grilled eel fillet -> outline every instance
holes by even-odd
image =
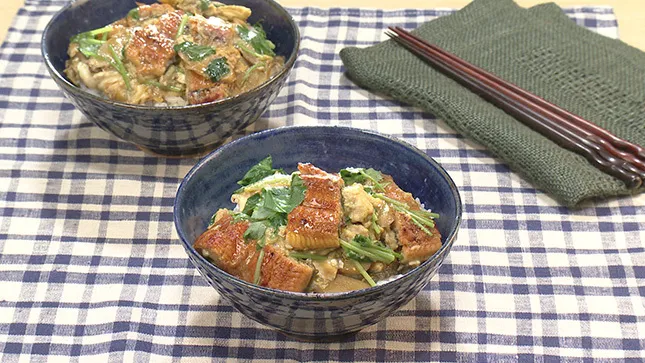
[[[399,243],[403,246],[401,252],[404,257],[402,262],[406,263],[423,262],[439,250],[442,244],[440,232],[437,230],[436,226],[432,228],[427,228],[433,235],[428,235],[415,224],[411,220],[409,216],[401,212],[395,211],[394,231],[398,234]],[[385,187],[385,195],[391,198],[407,204],[411,210],[420,210],[421,208],[419,204],[410,193],[405,192],[397,186],[391,176],[383,174],[384,180],[387,184]]]
[[[215,224],[201,235],[198,238],[194,244],[194,248],[203,255],[211,259],[221,269],[245,281],[253,283],[256,266],[260,251],[256,251],[256,241],[245,241],[243,236],[249,225],[248,221],[235,222],[228,210],[219,210],[216,219]],[[271,288],[295,292],[304,292],[310,281],[313,273],[313,268],[288,257],[284,253],[267,244],[264,248],[264,256],[261,267],[261,277],[259,285]]]
[[[339,247],[339,228],[342,222],[341,190],[344,183],[340,176],[328,173],[308,163],[299,163],[298,168],[300,172],[300,177],[303,181],[307,189],[303,202],[289,213],[286,229],[286,241],[296,250],[308,250]]]
[[[166,5],[155,4],[151,6],[142,6],[139,13],[148,14],[163,13],[159,18],[146,26],[134,28],[131,40],[127,43],[124,49],[125,58],[135,67],[137,76],[146,77],[160,77],[165,73],[168,66],[177,53],[173,50],[174,42],[174,37],[182,20],[184,12],[179,10],[175,11],[170,6]]]

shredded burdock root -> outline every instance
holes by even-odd
[[[252,11],[244,6],[227,5],[207,0],[161,0],[158,4],[140,5],[129,12],[126,17],[104,27],[75,35],[70,39],[65,74],[75,85],[113,100],[133,104],[167,106],[179,106],[205,103],[236,95],[254,88],[268,80],[284,66],[284,58],[275,54],[275,45],[268,39],[261,24],[252,25],[246,22]]]
[[[441,237],[433,221],[440,216],[424,209],[412,195],[399,188],[391,177],[373,169],[353,168],[342,169],[339,174],[332,174],[306,163],[299,163],[297,172],[288,175],[281,169],[274,169],[270,155],[250,169],[238,183],[241,187],[235,191],[231,199],[238,206],[233,210],[220,209],[213,215],[209,228],[194,243],[195,249],[225,271],[242,279],[262,286],[289,291],[326,293],[348,291],[366,288],[396,277],[431,257],[441,246]]]

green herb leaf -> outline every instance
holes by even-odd
[[[256,222],[252,222],[250,223],[248,228],[245,232],[244,235],[244,239],[247,240],[259,240],[264,237],[267,227],[264,222],[258,221]]]
[[[306,193],[306,187],[300,177],[294,174],[289,188],[285,187],[280,187],[265,189],[262,190],[260,198],[255,207],[256,208],[252,216],[255,219],[262,219],[270,217],[271,212],[280,213],[285,215],[289,213],[303,201]]]
[[[168,85],[164,85],[159,82],[152,80],[147,80],[143,83],[162,89],[163,90],[175,92],[181,92],[185,91],[185,89],[173,86]]]
[[[191,61],[201,61],[206,57],[210,55],[215,54],[216,50],[212,47],[199,45],[192,42],[185,41],[181,43],[174,46],[174,49],[176,52],[185,54]],[[222,59],[221,57],[217,59]]]
[[[382,229],[378,224],[378,218],[376,212],[373,212],[371,218],[371,227],[373,230],[376,236],[380,235],[382,231]]]
[[[285,186],[289,185],[293,176],[282,174],[282,170],[278,170],[275,174],[270,175],[258,181],[242,187],[235,191],[234,194],[245,193],[256,193],[261,191],[262,189],[267,188]]]
[[[360,262],[354,260],[353,262],[356,268],[363,277],[368,283],[371,287],[376,286],[376,284],[374,281],[364,268]]]
[[[113,45],[109,45],[108,47],[113,60],[112,65],[118,72],[122,77],[125,83],[127,89],[130,90],[131,88],[129,76],[127,71],[121,59],[118,54],[112,46]]]
[[[262,190],[263,204],[264,208],[268,209],[275,212],[282,213],[287,213],[294,208],[290,208],[290,189],[285,187],[266,189]]]
[[[378,171],[374,169],[370,168],[362,170],[362,174],[364,175],[369,179],[376,183],[380,182],[383,178],[382,174]]]
[[[257,251],[261,250],[266,244],[266,239],[264,235],[263,237],[258,240],[257,239],[256,246],[255,246]]]
[[[367,181],[371,181],[374,187],[379,190],[383,191],[385,184],[380,183],[383,178],[382,174],[378,171],[371,168],[367,169],[361,168],[348,168],[340,170],[340,174],[344,181],[346,185],[351,185],[355,183],[365,184]]]
[[[261,25],[258,21],[253,27],[253,28],[257,34],[256,39],[257,37],[258,41],[262,40],[261,46],[262,48],[262,52],[257,49],[261,54],[265,54],[273,56],[276,54],[274,53],[275,45],[271,41],[267,39],[266,33]],[[255,47],[256,49],[255,45],[251,44]]]
[[[305,197],[306,191],[307,188],[302,180],[298,174],[293,174],[290,186],[290,194],[289,203],[290,207],[289,212],[302,203]]]
[[[254,284],[258,285],[260,283],[261,273],[261,268],[264,256],[264,249],[261,249],[258,258],[256,265],[256,268],[254,274]]]
[[[89,58],[90,57],[100,57],[98,53],[100,48],[106,41],[96,41],[96,42],[91,39],[81,39],[76,42],[79,44],[79,51],[84,55]]]
[[[252,222],[244,237],[246,239],[253,239],[257,240],[264,235],[267,229],[272,228],[276,234],[278,228],[287,224],[287,217],[289,213],[303,201],[306,191],[306,187],[301,178],[295,174],[291,178],[291,182],[289,187],[282,186],[262,188],[259,193],[254,194],[248,198],[244,207],[242,214],[249,216]],[[245,175],[243,179],[237,183],[241,185],[249,185],[281,171],[272,168],[272,158],[268,156],[250,169]]]
[[[342,246],[346,256],[350,259],[353,260],[364,262],[371,262],[372,260],[353,248],[352,249],[351,243],[348,245],[344,245],[343,242],[348,243],[344,241],[341,241],[341,246]]]
[[[242,212],[243,213],[249,216],[253,213],[253,211],[261,200],[261,195],[259,194],[255,194],[248,198],[245,204],[244,208]]]
[[[211,2],[209,1],[211,0],[200,0],[199,3],[200,9],[202,12],[207,10],[208,9]]]
[[[102,59],[105,59],[97,53],[101,47],[106,41],[105,35],[109,34],[109,33],[113,28],[110,26],[100,28],[96,29],[86,32],[80,33],[74,36],[70,39],[70,43],[77,43],[79,46],[79,51],[87,57],[94,57]],[[102,39],[96,39],[97,35],[102,35]]]
[[[250,168],[241,180],[236,183],[242,186],[246,186],[261,180],[269,176],[281,171],[281,169],[273,169],[272,164],[272,156],[268,156],[257,164]]]
[[[123,45],[121,52],[121,58],[124,59],[126,58],[126,50],[129,45],[129,44],[131,40],[131,36],[129,35],[128,35],[124,44]]]
[[[243,82],[247,82],[246,81],[250,76],[253,71],[258,68],[264,67],[265,66],[265,62],[259,62],[255,64],[247,69],[244,74],[243,78]]]
[[[273,216],[277,212],[273,210],[264,207],[264,202],[262,199],[258,204],[258,205],[253,211],[251,217],[254,220],[264,220],[269,218]]]
[[[133,9],[128,12],[127,16],[132,18],[133,19],[138,21],[140,18],[139,8],[138,7]]]
[[[258,53],[248,46],[246,45],[248,44],[242,41],[239,41],[234,44],[240,49],[240,50],[249,54],[257,58],[260,58],[262,55]]]
[[[360,172],[361,169],[357,168],[348,168],[344,169],[340,169],[340,175],[344,181],[345,185],[349,186],[355,183],[361,183],[365,181],[365,178]]]
[[[188,14],[184,14],[181,21],[174,39],[176,39],[184,33],[187,22],[188,22],[189,16]],[[176,45],[175,48],[176,52],[177,51],[176,49]]]
[[[239,35],[241,39],[248,43],[258,54],[263,55],[275,56],[275,51],[274,53],[275,46],[272,42],[266,39],[266,34],[260,23],[258,23],[250,28],[245,26],[239,25],[236,28]]]
[[[353,241],[357,243],[361,246],[366,247],[370,247],[372,246],[372,242],[369,237],[367,237],[362,235],[358,235],[358,233],[353,239]]]
[[[97,35],[101,35],[104,33],[108,33],[114,29],[110,26],[104,26],[106,27],[99,28],[85,32],[77,34],[71,38],[70,42],[78,42],[78,40],[88,38],[92,39],[96,37]]]
[[[407,204],[391,198],[379,193],[374,193],[373,197],[384,200],[392,206],[396,210],[400,212],[409,216],[413,224],[414,224],[427,234],[432,236],[432,232],[425,227],[434,228],[435,224],[433,219],[439,217],[439,214],[423,210],[411,210]]]
[[[404,257],[399,253],[395,252],[378,241],[374,241],[367,237],[360,235],[356,235],[353,240],[349,242],[341,240],[340,243],[347,257],[353,260],[366,262],[375,261],[383,262],[387,264],[392,263],[396,258],[401,259]]]
[[[273,228],[276,233],[278,228],[287,224],[287,214],[285,213],[277,213],[267,218],[267,222],[269,226],[269,227]]]
[[[249,216],[243,213],[233,212],[232,213],[232,223],[236,223],[242,221],[247,221],[249,220]],[[215,213],[211,219],[211,225],[214,221],[215,215]]]
[[[221,57],[215,59],[211,61],[205,70],[205,74],[209,77],[212,82],[218,82],[228,74],[230,73],[230,69],[228,65],[225,57]]]
[[[426,228],[423,224],[418,221],[414,219],[411,219],[411,222],[417,226],[417,227],[430,236],[434,235]]]

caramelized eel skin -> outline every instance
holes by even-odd
[[[422,262],[426,260],[441,248],[441,236],[436,227],[431,228],[427,228],[433,235],[428,235],[415,224],[408,215],[397,211],[395,215],[394,230],[397,234],[399,242],[402,246],[401,252],[404,257],[402,263]],[[385,187],[385,195],[391,198],[407,204],[411,210],[419,210],[421,209],[419,204],[410,193],[404,191],[395,183],[391,176],[384,174],[384,182],[388,183]]]
[[[234,222],[229,212],[223,214],[213,225],[198,238],[194,245],[195,249],[203,253],[207,251],[208,256],[221,269],[248,282],[253,283],[255,271],[260,252],[256,248],[256,241],[245,241],[243,236],[249,225],[247,221]],[[313,268],[288,257],[283,253],[274,247],[267,245],[264,249],[264,255],[261,266],[260,285],[271,288],[295,292],[304,292],[313,274]]]
[[[289,213],[286,231],[286,241],[296,250],[306,250],[328,248],[335,248],[340,246],[339,235],[339,229],[342,223],[341,190],[344,184],[340,176],[328,173],[308,163],[299,163],[300,177],[307,188],[303,202]]]

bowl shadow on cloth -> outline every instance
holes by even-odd
[[[304,342],[302,343],[342,343],[340,349],[351,349],[354,343],[367,340],[373,340],[381,332],[387,333],[388,326],[393,327],[393,320],[402,319],[413,321],[412,327],[403,322],[405,326],[401,331],[398,326],[394,327],[397,331],[397,335],[405,337],[404,339],[421,343],[430,343],[439,339],[439,334],[454,331],[454,318],[442,317],[440,304],[432,301],[429,294],[421,292],[417,297],[406,304],[393,314],[376,324],[359,331],[341,335],[308,339],[302,336],[288,334],[278,330],[269,329],[238,312],[221,297],[211,299],[207,306],[215,306],[219,304],[229,305],[233,311],[229,314],[212,314],[212,311],[201,311],[192,313],[187,322],[188,329],[192,331],[192,336],[199,336],[204,337],[204,345],[212,344],[207,340],[223,338],[213,334],[213,328],[227,329],[229,325],[233,325],[233,320],[238,320],[232,315],[239,314],[239,327],[229,329],[245,329],[250,328],[265,329],[258,334],[270,340]],[[235,337],[234,333],[230,332],[229,337]],[[418,311],[427,312],[419,316]]]
[[[156,155],[143,150],[131,143],[125,141],[111,134],[98,129],[84,116],[81,120],[82,125],[76,125],[72,128],[58,131],[54,140],[54,148],[48,155],[44,155],[47,159],[42,161],[53,163],[64,161],[78,163],[86,163],[91,173],[106,174],[130,174],[134,173],[141,177],[148,177],[152,178],[168,176],[181,178],[187,169],[198,160],[198,156],[190,158],[185,157],[177,158]],[[185,171],[179,175],[161,175],[153,169],[145,166],[161,166],[163,165],[185,165]],[[136,167],[136,171],[131,170]]]
[[[133,165],[154,164],[164,165],[169,163],[188,167],[194,164],[199,160],[200,156],[174,158],[163,155],[159,156],[141,149],[138,147],[96,127],[87,117],[83,116],[78,124],[74,124],[67,128],[56,131],[51,154],[46,155],[47,159],[42,161],[53,163],[60,160],[61,154],[65,155],[67,160],[90,163],[93,172],[104,173],[117,173],[124,168],[129,168]],[[244,129],[235,133],[216,147],[218,147],[254,132],[253,130]],[[258,130],[272,127],[271,120],[261,116],[252,127]],[[147,168],[141,168],[141,176],[154,177],[163,176]],[[141,160],[135,163],[126,159]],[[186,171],[177,177],[183,177]],[[116,171],[111,164],[116,164]]]
[[[268,328],[239,312],[215,291],[212,291],[213,297],[208,299],[204,304],[206,306],[214,306],[221,305],[228,306],[219,314],[213,314],[213,310],[202,310],[191,313],[186,322],[187,335],[198,337],[202,337],[204,346],[207,346],[212,343],[211,339],[219,339],[224,338],[219,334],[215,334],[215,328],[222,329],[229,329],[229,338],[233,338],[237,335],[233,330],[252,329],[259,329],[259,335],[269,340],[302,342],[307,343],[328,343],[332,342],[341,343],[353,343],[374,334],[378,325],[373,325],[365,330],[341,335],[336,335],[323,338],[309,338],[297,335],[293,335],[277,330]],[[221,309],[216,309],[219,313]],[[231,310],[230,314],[227,310]]]

